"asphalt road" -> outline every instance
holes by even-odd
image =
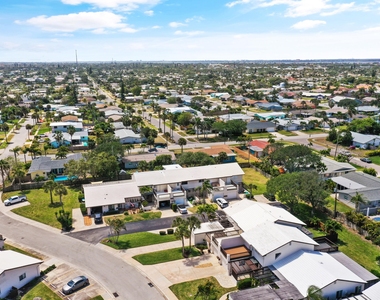
[[[152,288],[148,286],[149,280],[137,270],[118,257],[90,243],[77,239],[72,238],[67,235],[58,233],[17,220],[0,213],[0,223],[1,233],[3,236],[16,243],[27,246],[52,258],[56,258],[70,264],[83,271],[84,275],[88,275],[93,278],[111,293],[115,292],[119,295],[119,299],[149,299],[153,300],[160,299],[165,299],[156,288]]]
[[[171,217],[151,220],[135,222],[131,222],[126,225],[127,230],[122,231],[121,234],[130,233],[143,232],[164,229],[170,228],[174,219],[178,217],[178,216],[174,217]],[[97,244],[103,239],[110,235],[110,231],[108,227],[101,227],[88,230],[75,232],[68,234],[70,237],[93,244]],[[181,217],[186,217],[185,215]]]

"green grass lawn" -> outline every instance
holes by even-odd
[[[264,132],[260,133],[251,133],[246,135],[250,137],[248,138],[255,139],[265,138],[269,139],[269,137],[270,133],[268,132]]]
[[[187,136],[187,134],[186,133],[182,131],[178,131],[177,133],[183,137]]]
[[[338,200],[337,201],[337,211],[343,213],[345,213],[354,210],[354,209],[343,203]],[[326,207],[333,211],[334,211],[335,199],[330,196],[327,198],[328,202],[326,205]]]
[[[122,214],[109,216],[105,216],[104,219],[105,220],[111,218],[118,218],[123,219],[127,222],[134,222],[148,220],[157,219],[161,218],[162,212],[144,212],[140,213],[131,215],[126,215]]]
[[[358,165],[351,162],[350,163],[351,165],[357,169],[357,171],[363,171],[364,169],[364,167]]]
[[[197,291],[199,285],[204,285],[208,280],[212,282],[215,288],[215,298],[209,298],[210,300],[215,299],[219,299],[223,295],[229,292],[236,290],[236,287],[230,288],[225,288],[221,286],[217,280],[213,277],[207,277],[209,278],[204,278],[186,282],[175,284],[169,287],[170,289],[176,296],[180,300],[201,300],[202,298],[198,296],[196,298]]]
[[[379,165],[380,165],[380,156],[373,156],[369,157],[374,164]],[[369,168],[371,168],[370,163],[368,167]]]
[[[42,260],[42,258],[32,253],[28,252],[16,247],[12,246],[8,244],[5,244],[4,247],[5,250],[10,250],[26,255]]]
[[[243,168],[244,173],[243,178],[243,183],[247,185],[251,183],[255,184],[257,186],[257,190],[253,190],[253,195],[257,195],[262,194],[267,191],[266,190],[266,184],[268,180],[268,178],[267,178],[257,171],[251,168]]]
[[[308,130],[302,130],[303,133],[308,134],[318,134],[328,132],[321,129],[310,129]]]
[[[194,207],[188,207],[187,210],[193,213],[196,213],[198,207],[196,206],[192,206]],[[216,203],[212,203],[213,206],[217,209],[219,209],[219,207]]]
[[[165,250],[154,252],[137,255],[132,257],[143,265],[151,265],[178,260],[184,258],[182,255],[182,248],[180,247],[181,248],[177,248]],[[191,252],[189,257],[195,257],[201,255],[201,252],[197,249],[192,247]]]
[[[139,247],[170,242],[175,241],[176,239],[173,234],[167,235],[161,235],[148,232],[138,232],[140,233],[125,234],[119,236],[118,244],[117,245],[112,242],[108,239],[103,239],[102,243],[115,249],[126,249]]]
[[[48,287],[42,282],[40,282],[24,295],[21,299],[24,300],[32,300],[36,298],[36,297],[40,297],[42,299],[56,300],[60,300],[61,298],[56,294]]]
[[[8,198],[13,195],[24,194],[26,195],[30,204],[26,206],[17,208],[18,205],[12,206],[13,212],[24,217],[37,221],[56,228],[61,229],[61,225],[56,219],[55,212],[57,212],[62,208],[59,205],[59,197],[53,194],[53,199],[54,203],[52,206],[50,203],[50,197],[49,193],[45,193],[42,189],[30,190],[12,192],[3,194],[3,200]],[[67,211],[71,213],[73,208],[79,208],[79,204],[78,197],[79,191],[71,188],[66,187],[68,194],[62,197],[62,202],[63,202],[65,211]]]
[[[279,130],[278,133],[285,136],[298,136],[298,134],[294,132],[290,131],[283,130]]]

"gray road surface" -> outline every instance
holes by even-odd
[[[21,245],[25,245],[50,257],[54,257],[73,265],[78,269],[91,276],[111,293],[115,292],[119,295],[119,299],[148,299],[155,300],[164,298],[156,288],[152,288],[148,286],[149,280],[133,267],[126,263],[121,259],[106,251],[92,244],[58,233],[17,220],[0,213],[0,222],[1,234],[5,237]]]

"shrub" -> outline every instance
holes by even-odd
[[[177,212],[177,204],[173,203],[171,207],[174,212]]]
[[[267,192],[266,192],[263,194],[265,198],[266,197],[269,201],[275,201],[276,199],[275,200],[275,195]]]
[[[238,281],[237,286],[238,290],[246,289],[251,287],[252,283],[252,279],[251,278],[248,278]]]
[[[145,207],[149,205],[148,201],[144,200],[142,203],[142,207],[143,205]]]
[[[166,231],[159,231],[159,234],[162,235],[166,235]]]
[[[126,211],[122,214],[127,215],[129,215],[129,213],[130,212]]]
[[[87,215],[87,211],[86,207],[84,203],[81,203],[80,206],[80,210],[81,208],[82,215]]]
[[[83,198],[84,200],[84,194],[81,192],[79,192],[78,195],[78,201],[81,202],[82,200]]]
[[[47,274],[56,268],[55,264],[52,265],[48,267],[48,268],[40,272],[40,275],[43,276]]]
[[[169,234],[173,234],[174,233],[174,229],[170,228],[168,230],[167,228],[167,232],[168,236]]]
[[[380,156],[380,150],[372,150],[374,151],[370,151],[366,152],[366,156]]]

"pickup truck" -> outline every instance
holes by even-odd
[[[18,196],[13,196],[8,199],[4,201],[5,206],[8,206],[19,202],[23,202],[27,200],[27,197],[24,195],[16,195]]]

